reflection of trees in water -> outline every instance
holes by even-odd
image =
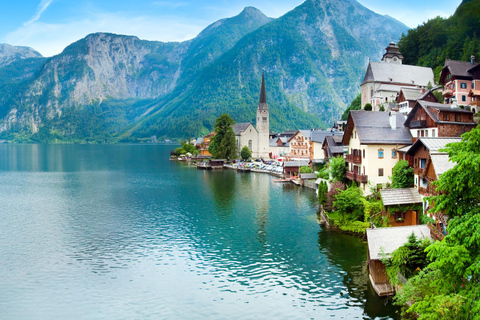
[[[231,170],[223,170],[219,171],[208,172],[210,173],[207,178],[210,184],[214,200],[215,210],[215,214],[223,218],[228,219],[232,212],[234,207],[233,202],[235,198],[236,188],[236,179],[235,172]]]
[[[337,265],[346,272],[343,281],[351,297],[358,302],[364,304],[364,312],[370,317],[383,317],[390,316],[395,313],[396,308],[391,305],[391,299],[378,297],[369,283],[368,270],[366,263],[367,255],[367,245],[361,239],[356,236],[332,231],[322,228],[318,234],[318,239],[319,249],[329,260],[332,264]]]

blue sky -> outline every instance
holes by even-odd
[[[51,56],[59,53],[69,44],[93,32],[111,32],[120,34],[135,35],[142,39],[165,41],[181,41],[193,38],[205,27],[217,20],[236,15],[246,6],[254,6],[270,17],[279,17],[303,2],[302,0],[146,0],[2,0],[0,6],[0,43],[8,43],[14,45],[30,46],[46,56]],[[390,15],[410,27],[415,27],[425,21],[438,15],[448,17],[453,13],[462,0],[426,0],[422,1],[406,0],[399,1],[389,0],[358,0],[361,4],[378,13]]]

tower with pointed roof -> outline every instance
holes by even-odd
[[[402,54],[400,53],[399,48],[392,40],[386,49],[386,53],[383,55],[382,60],[384,62],[400,64],[402,64],[404,58]]]
[[[257,153],[258,157],[265,158],[269,158],[269,115],[268,106],[266,98],[266,94],[265,81],[264,73],[262,73],[262,80],[260,96],[259,102],[256,115],[256,128],[258,132],[258,149]]]

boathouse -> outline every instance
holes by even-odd
[[[384,215],[388,217],[391,226],[395,227],[402,226],[407,226],[418,225],[420,213],[414,209],[423,203],[423,200],[421,196],[415,188],[400,188],[396,189],[381,189],[380,192],[383,204],[385,208]]]
[[[368,245],[367,262],[369,270],[369,279],[377,295],[382,296],[392,296],[395,294],[395,290],[389,281],[385,266],[382,261],[383,257],[390,258],[394,251],[408,242],[408,238],[413,232],[418,239],[431,238],[430,230],[427,225],[417,225],[415,226],[395,227],[368,229],[366,229],[366,234]]]

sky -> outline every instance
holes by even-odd
[[[47,57],[60,53],[68,45],[94,32],[108,32],[136,36],[142,39],[164,41],[183,41],[193,38],[207,26],[220,19],[235,16],[247,6],[254,6],[270,17],[277,18],[301,4],[303,0],[0,0],[0,43],[31,47]],[[447,17],[453,14],[462,0],[405,0],[401,1],[387,0],[357,0],[364,6],[380,14],[390,15],[410,27],[415,27],[431,18],[438,16]]]

